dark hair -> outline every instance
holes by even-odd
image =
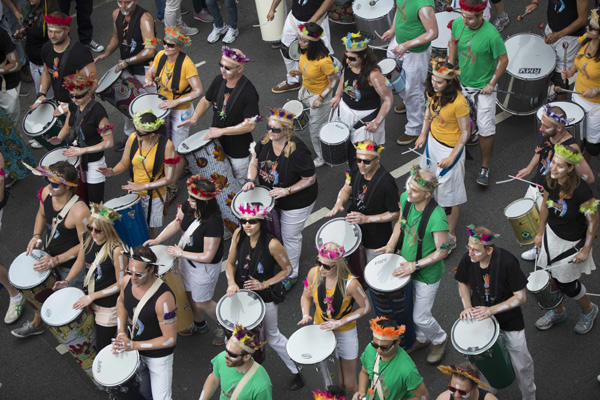
[[[59,161],[50,165],[49,168],[50,170],[63,177],[68,182],[78,183],[78,174],[77,170],[73,165],[66,161]],[[71,187],[67,187],[73,191],[76,191],[77,187]]]
[[[308,60],[311,61],[319,60],[328,56],[329,55],[329,51],[322,40],[315,41],[309,40],[307,49],[301,49],[301,52],[306,54]],[[323,32],[323,28],[319,25],[313,22],[309,22],[304,25],[309,34],[314,35],[321,35]]]
[[[159,118],[151,112],[146,112],[140,116],[140,121],[145,124],[152,124],[156,122]],[[166,124],[164,124],[155,131],[154,131],[150,133],[162,134],[166,134]]]
[[[208,200],[201,200],[191,196],[189,197],[194,201],[196,206],[195,210],[191,209],[188,213],[190,215],[198,215],[200,222],[206,222],[212,215],[216,215],[221,219],[221,212],[218,204],[215,198]],[[197,189],[202,189],[209,192],[214,192],[216,189],[215,184],[207,180],[199,180],[196,184]]]
[[[572,198],[574,190],[579,186],[580,178],[575,167],[572,171],[568,172],[566,182],[561,186],[559,194],[561,198],[566,199]],[[547,184],[550,189],[554,190],[559,184],[557,179],[552,178],[550,172],[546,176]],[[580,154],[580,151],[573,147],[565,144],[564,148],[575,154]],[[575,165],[568,163],[570,162],[565,161],[569,167]],[[554,154],[553,159],[557,156]]]
[[[464,362],[455,366],[455,370],[457,367],[469,373],[473,376],[479,378],[479,369],[474,365],[468,362]],[[455,377],[460,380],[469,382],[471,388],[478,385],[478,383],[472,380],[461,374],[457,373],[452,373],[451,377]]]
[[[148,247],[141,245],[136,246],[133,251],[134,256],[143,257],[152,261],[146,265],[148,270],[152,269],[152,272],[157,272],[158,268],[156,265],[157,259],[158,261],[156,254]]]
[[[457,95],[461,90],[460,83],[457,78],[453,78],[455,79],[447,80],[448,84],[442,91],[439,95],[439,106],[443,107],[448,104],[454,102],[456,99]],[[432,80],[431,78],[433,74],[429,72],[426,82],[426,91],[427,95],[433,99],[438,95],[433,88]],[[454,69],[453,65],[449,63],[442,63],[439,67],[445,67],[450,69]]]
[[[257,243],[257,247],[261,246],[263,249],[265,244],[265,239],[267,235],[270,231],[268,229],[264,220],[259,218],[259,230],[260,234]],[[242,243],[248,236],[241,225],[238,236],[238,241],[236,249],[240,253]],[[268,247],[268,242],[267,245]]]
[[[348,52],[356,54],[361,61],[362,64],[360,73],[359,74],[359,78],[358,85],[361,87],[366,87],[370,85],[370,75],[373,70],[377,69],[381,71],[380,66],[379,68],[377,58],[376,56],[371,48],[366,48],[365,50],[355,51],[350,50],[346,50],[345,53],[349,53]],[[347,61],[345,56],[343,56],[342,63],[344,70],[347,66]],[[361,34],[361,35],[354,40],[358,41],[362,41],[367,38]]]
[[[54,17],[61,18],[65,18],[69,16],[59,11],[55,11],[48,15],[50,15]]]

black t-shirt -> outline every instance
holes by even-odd
[[[36,65],[41,66],[43,63],[41,52],[42,47],[48,40],[47,26],[45,30],[44,28],[43,13],[37,14],[33,14],[26,12],[27,16],[25,25],[26,29],[26,39],[25,41],[24,50],[30,62]],[[31,9],[31,6],[27,7]]]
[[[307,178],[315,175],[315,168],[310,151],[304,143],[299,139],[295,137],[291,140],[296,143],[296,147],[295,151],[291,153],[289,159],[282,153],[277,157],[274,152],[271,141],[264,145],[258,142],[255,149],[258,159],[258,183],[271,189],[275,187],[281,187],[286,188],[295,184],[303,177]],[[318,186],[316,181],[314,184],[300,191],[276,200],[276,204],[277,208],[284,210],[300,209],[308,206],[316,200],[318,193]]]
[[[536,171],[536,173],[533,181],[538,184],[543,185],[546,180],[546,176],[550,170],[550,164],[554,155],[554,145],[549,139],[542,136],[539,140],[538,148],[536,150],[540,157]],[[576,140],[572,137],[560,143],[564,146],[577,144]]]
[[[360,110],[372,110],[380,107],[381,101],[379,94],[376,91],[371,85],[363,86],[359,86],[359,74],[354,73],[348,65],[344,70],[344,87],[342,96],[343,100],[351,109]]]
[[[89,104],[86,107],[82,112],[84,115],[81,121],[79,128],[75,128],[75,130],[77,137],[82,143],[80,143],[81,147],[87,147],[95,145],[102,142],[102,136],[98,133],[99,125],[103,118],[108,117],[105,109],[102,104],[96,101],[88,110]],[[72,102],[69,103],[70,118],[68,122],[69,126],[73,126],[76,118],[76,112],[79,107]],[[100,160],[104,155],[103,151],[99,152],[87,154],[87,161],[92,162]]]
[[[216,104],[220,88],[224,80],[221,75],[217,75],[211,84],[205,95],[206,100],[212,103],[214,112],[211,127],[221,128],[234,126],[244,121],[244,119],[253,117],[260,114],[258,105],[259,96],[254,85],[249,81],[240,93],[233,105]],[[249,132],[241,135],[223,136],[219,138],[226,154],[232,158],[244,158],[249,156],[249,146],[253,139],[252,134]],[[225,88],[224,103],[226,103],[233,89]]]
[[[548,24],[552,31],[553,32],[558,32],[566,28],[578,18],[577,4],[577,0],[548,0],[547,15]],[[570,34],[569,36],[574,36],[578,37],[585,34],[586,30],[585,26]]]
[[[562,199],[560,196],[560,186],[558,183],[555,189],[549,189],[547,182],[543,183],[545,189],[549,194],[548,200],[552,201],[553,205],[548,207],[548,216],[547,223],[556,235],[565,240],[574,241],[584,238],[588,226],[588,222],[584,214],[579,211],[580,206],[594,197],[591,189],[586,182],[580,179],[579,184],[575,189],[570,199]]]
[[[7,59],[8,55],[16,49],[15,45],[8,34],[4,29],[0,29],[0,64],[4,63]],[[20,76],[19,72],[15,72],[11,73],[6,73],[1,75],[6,85],[7,90],[15,88],[19,85],[20,81]],[[18,121],[13,121],[14,124]]]
[[[311,19],[321,6],[325,0],[292,0],[292,15],[299,21],[306,22]]]
[[[459,264],[455,277],[456,281],[469,285],[471,290],[471,302],[473,307],[480,306],[485,306],[489,307],[503,302],[512,297],[514,292],[524,289],[527,284],[527,279],[521,269],[518,261],[514,255],[500,247],[495,247],[488,268],[482,270],[479,263],[472,263],[468,253],[464,254]],[[516,331],[523,330],[525,326],[521,306],[495,314],[502,330],[507,331]]]
[[[190,243],[182,250],[197,253],[204,253],[204,237],[218,238],[221,239],[216,253],[214,257],[208,264],[212,264],[220,262],[223,256],[223,241],[224,227],[223,222],[219,215],[213,214],[205,222],[200,224],[195,230],[190,237]],[[182,205],[182,209],[184,216],[181,222],[181,228],[184,233],[195,219],[193,212],[193,210],[187,201]]]
[[[95,280],[95,292],[101,291],[116,283],[116,279],[115,270],[113,262],[113,251],[111,250],[105,260],[99,264],[93,275],[93,279]],[[99,252],[104,244],[100,245],[92,242],[92,245],[85,255],[85,260],[86,274],[94,261],[98,252]],[[119,290],[112,295],[100,298],[94,301],[94,304],[103,307],[115,307],[119,296]],[[85,289],[86,293],[88,292],[86,287]]]
[[[351,171],[352,182],[351,180],[352,192],[351,203],[349,211],[357,211],[367,215],[375,215],[387,212],[397,212],[400,198],[397,186],[393,177],[381,166],[374,176],[367,182],[356,166]],[[362,242],[365,247],[369,249],[376,249],[386,245],[393,231],[393,223],[390,219],[390,222],[382,223],[369,223],[359,225],[362,233]],[[377,183],[378,174],[383,174]],[[371,184],[377,184],[374,189]]]
[[[41,53],[43,62],[46,66],[50,75],[52,87],[54,91],[55,98],[62,102],[68,103],[70,99],[68,90],[62,87],[64,77],[71,75],[78,71],[82,71],[88,64],[93,63],[93,58],[90,49],[79,42],[74,42],[71,38],[73,45],[63,71],[58,71],[60,63],[64,53],[57,53],[54,49],[52,43],[48,41],[42,47]]]

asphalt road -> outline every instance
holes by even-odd
[[[468,147],[474,161],[467,161],[466,182],[469,201],[461,209],[457,250],[446,260],[446,269],[434,309],[434,315],[448,333],[458,317],[461,306],[453,274],[467,241],[467,233],[461,228],[471,223],[482,224],[502,233],[498,245],[518,254],[522,251],[502,211],[508,204],[524,195],[527,185],[518,181],[497,186],[493,182],[506,179],[527,164],[533,153],[537,138],[535,116],[506,118],[498,124],[490,178],[492,184],[485,189],[475,183],[479,170],[479,152],[477,147]],[[598,337],[600,326],[583,336],[573,333],[579,310],[572,300],[565,301],[569,316],[566,323],[544,332],[538,331],[533,324],[543,313],[530,295],[524,307],[528,345],[534,360],[538,399],[562,398],[567,399],[599,399]],[[28,308],[16,325],[0,327],[0,399],[102,399],[106,396],[94,387],[69,354],[60,354],[56,350],[58,343],[51,333],[27,339],[17,339],[10,334],[10,330],[31,318],[33,313]],[[276,96],[269,89],[284,79],[285,69],[278,52],[262,41],[259,30],[251,25],[258,23],[254,2],[244,1],[239,4],[239,27],[241,34],[235,42],[254,62],[246,66],[245,73],[258,88],[262,115],[268,114],[268,107],[280,107],[288,100],[296,98],[294,92]],[[11,198],[5,211],[0,239],[0,262],[7,266],[24,250],[32,232],[37,204],[35,194],[43,183],[39,178],[30,176],[11,188]],[[173,393],[175,399],[198,399],[205,379],[211,370],[210,359],[223,349],[210,346],[211,334],[179,338],[175,355]],[[209,45],[205,40],[212,26],[194,20],[190,14],[184,17],[185,22],[200,29],[200,33],[192,38],[193,44],[187,51],[194,62],[207,61],[198,70],[203,83],[207,86],[218,72],[221,43]],[[399,169],[398,187],[404,187],[408,165],[416,158],[414,154],[400,154],[408,148],[398,146],[394,140],[403,132],[406,116],[391,113],[386,121],[387,143],[381,162],[390,172]],[[284,365],[273,351],[269,351],[265,366],[272,380],[274,399],[312,399],[308,391],[289,392],[286,387],[291,377]],[[344,167],[322,167],[318,171],[320,194],[313,211],[333,207],[338,190],[344,182]],[[520,32],[539,32],[537,25],[545,19],[545,1],[537,13],[518,23],[517,18],[528,1],[518,0],[505,3],[512,21],[503,32],[504,37]],[[296,329],[301,316],[299,305],[302,285],[296,285],[279,308],[279,328],[288,338]],[[94,39],[106,46],[112,33],[110,16],[117,3],[113,0],[96,1],[93,19],[95,24]],[[444,390],[449,378],[425,362],[426,352],[420,351],[413,356],[433,399]],[[312,265],[315,255],[313,238],[326,219],[316,220],[305,229],[300,277],[304,276]],[[105,200],[124,195],[120,187],[127,177],[121,176],[107,180]],[[340,38],[349,30],[346,26],[331,24],[333,46],[338,57],[342,52]],[[365,317],[358,324],[361,351],[372,337]],[[581,279],[591,293],[600,293],[600,276],[596,273]],[[104,103],[116,132],[122,132],[122,117],[111,105]],[[498,393],[500,399],[520,399],[518,387],[514,384]],[[443,364],[460,362],[464,358],[449,344]],[[34,99],[35,87],[26,84],[32,95],[20,99],[23,116]],[[117,55],[97,65],[100,75],[117,62]],[[116,165],[122,153],[106,151],[108,166]],[[226,279],[222,276],[216,289],[215,301],[225,293]],[[8,304],[8,295],[4,290],[0,295],[0,309],[3,313]],[[210,119],[205,117],[191,132],[207,129]],[[153,13],[155,9],[151,0],[141,0],[140,4]],[[533,271],[533,263],[522,262],[523,272]],[[255,133],[255,138],[261,137],[266,130],[263,123]],[[308,131],[303,131],[299,136],[308,143]],[[44,150],[34,150],[37,159],[44,155]],[[180,192],[185,193],[185,182],[180,181]],[[598,172],[599,163],[594,161],[591,168]],[[183,202],[186,196],[180,193],[177,202]],[[191,1],[186,0],[183,5],[191,9]],[[162,26],[158,25],[158,36],[162,38]],[[598,197],[598,184],[593,184],[593,189]],[[169,218],[174,216],[175,207],[171,207]],[[593,249],[599,255],[598,240]],[[74,25],[71,37],[77,37]]]

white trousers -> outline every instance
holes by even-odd
[[[250,156],[242,158],[234,158],[228,157],[231,164],[234,176],[239,183],[243,186],[246,182],[247,174],[250,162]]]
[[[265,303],[265,315],[262,329],[268,341],[269,346],[278,354],[284,363],[293,374],[298,374],[298,369],[287,353],[287,345],[288,339],[279,331],[278,324],[278,305],[272,302]]]
[[[591,144],[600,143],[600,104],[591,102],[577,94],[572,94],[572,100],[573,102],[580,105],[586,112],[585,125],[585,131],[582,131],[584,136],[580,139],[584,139]]]
[[[419,342],[423,343],[431,341],[433,345],[438,345],[444,342],[447,337],[446,333],[432,315],[432,309],[437,291],[439,287],[441,280],[433,284],[427,284],[416,280],[412,280],[413,286],[413,297],[414,301],[413,310],[413,318],[415,326],[416,338]]]
[[[43,66],[38,65],[34,64],[31,62],[29,62],[29,66],[32,77],[34,81],[34,87],[36,91],[36,93],[40,90],[41,84],[41,75],[43,71]],[[53,89],[51,85],[48,89],[46,99],[50,99],[54,97]]]
[[[131,119],[123,115],[124,125],[124,132],[127,137],[136,130]],[[155,86],[150,87],[144,88],[139,93],[154,93],[157,91]],[[137,81],[144,85],[145,83],[145,75],[134,75]],[[146,73],[150,67],[145,67]]]
[[[525,330],[518,331],[501,331],[505,336],[505,341],[515,373],[518,386],[522,396],[522,400],[535,400],[536,386],[534,382],[534,367],[533,360],[528,350],[526,341]]]
[[[494,135],[496,131],[495,115],[496,109],[496,101],[497,93],[493,91],[490,95],[481,94],[477,95],[477,99],[475,102],[475,97],[481,88],[471,88],[461,85],[463,95],[474,104],[476,104],[476,109],[477,123],[479,131],[478,132],[481,137],[488,137]],[[497,89],[497,84],[495,88]]]
[[[186,120],[190,119],[194,112],[194,108],[192,104],[189,107],[183,110],[171,109],[171,111],[168,118],[169,118],[171,137],[175,150],[177,150],[179,146],[184,140],[188,138],[189,134],[190,126],[177,127],[177,125]]]
[[[165,26],[172,27],[181,27],[183,24],[181,13],[181,4],[182,0],[166,0],[165,7],[164,16],[164,20]]]
[[[281,210],[280,220],[281,226],[281,231],[284,247],[293,268],[293,271],[290,278],[298,277],[299,267],[299,263],[302,245],[302,233],[305,223],[313,209],[315,202],[304,208],[289,210]]]
[[[13,127],[16,131],[20,131],[19,127],[20,125],[20,103],[19,99],[20,83],[16,88],[10,89],[5,92],[0,92],[0,108],[5,112]]]
[[[311,141],[314,151],[319,158],[322,158],[322,153],[320,143],[320,130],[328,121],[329,114],[331,109],[330,103],[332,96],[332,92],[329,92],[322,101],[320,108],[311,108],[309,111],[309,129]],[[298,98],[303,104],[304,108],[309,108],[319,96],[319,94],[314,94],[303,87],[299,93]]]
[[[565,61],[563,44],[566,42],[568,44],[567,53],[567,66],[570,67],[573,63],[576,55],[579,51],[580,47],[577,36],[564,36],[556,41],[550,45],[553,49],[555,53],[556,65],[555,72],[559,73],[563,70]],[[546,35],[553,33],[547,23],[544,31]]]
[[[351,136],[350,138],[352,143],[367,140],[372,140],[381,145],[385,145],[385,119],[373,133],[366,130],[366,126],[363,126],[358,129],[354,130],[353,127],[359,120],[359,118],[363,118],[373,113],[376,109],[368,110],[352,110],[342,99],[339,103],[338,108],[334,110],[333,114],[332,121],[340,121],[350,127],[351,132]]]
[[[138,371],[140,378],[140,392],[146,399],[159,400],[168,400],[172,399],[172,386],[173,364],[173,354],[156,358],[141,356],[141,362]]]

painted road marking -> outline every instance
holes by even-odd
[[[330,211],[330,209],[324,207],[313,213],[307,219],[305,224],[305,228],[325,217]]]
[[[56,348],[57,352],[62,355],[66,354],[69,350],[68,351],[67,347],[62,344],[59,344]]]

